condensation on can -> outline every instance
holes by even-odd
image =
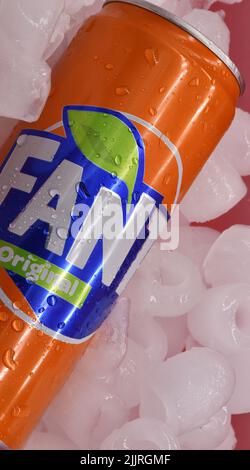
[[[229,126],[234,116],[237,99],[240,93],[239,83],[221,58],[202,42],[191,30],[187,31],[175,21],[166,19],[145,2],[144,8],[137,2],[109,2],[98,14],[88,19],[53,72],[53,93],[50,97],[39,120],[30,127],[37,130],[53,129],[56,134],[63,135],[63,131],[57,123],[61,122],[64,105],[89,105],[118,110],[131,118],[136,117],[136,125],[144,141],[146,155],[144,181],[165,197],[164,201],[171,205],[175,200],[180,174],[180,167],[171,147],[166,147],[163,136],[177,149],[183,171],[178,200],[182,198]],[[21,331],[14,330],[11,325],[16,318],[13,312],[7,309],[7,321],[0,321],[0,373],[2,377],[0,384],[0,432],[4,441],[9,448],[20,448],[48,405],[61,387],[87,346],[87,342],[80,345],[66,344],[39,332],[27,323]],[[0,286],[10,285],[14,300],[22,302],[20,293],[5,271],[0,269]],[[1,159],[7,154],[21,130],[28,126],[20,122],[2,150]],[[23,310],[29,312],[29,305],[23,305]],[[17,413],[16,409],[24,409],[24,413]],[[149,133],[148,128],[158,131]]]

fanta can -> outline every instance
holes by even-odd
[[[225,54],[194,28],[161,8],[140,0],[109,0],[99,13],[87,20],[54,70],[52,90],[41,117],[33,124],[20,123],[1,150],[0,185],[0,439],[3,448],[20,448],[88,345],[91,338],[104,319],[150,247],[149,222],[162,203],[170,205],[180,201],[229,126],[234,116],[237,99],[245,86],[237,68]],[[106,216],[114,209],[119,234],[112,238],[103,234],[102,215]]]

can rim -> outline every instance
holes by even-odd
[[[244,79],[235,63],[231,60],[229,56],[212,41],[205,35],[198,30],[187,22],[166,10],[149,2],[145,0],[107,0],[104,2],[104,6],[110,3],[122,3],[134,5],[152,12],[160,16],[181,28],[182,29],[187,32],[203,44],[215,54],[228,68],[237,80],[240,90],[240,94],[243,95],[246,86]]]

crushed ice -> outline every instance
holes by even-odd
[[[189,222],[206,222],[228,211],[243,198],[247,190],[241,176],[250,175],[250,115],[238,109],[233,123],[207,164],[184,199],[182,206],[185,223],[181,229],[179,249],[173,253],[161,253],[157,242],[125,293],[125,298],[119,300],[111,315],[99,331],[90,347],[28,441],[27,449],[233,449],[237,443],[231,423],[231,414],[250,412],[250,382],[249,378],[250,356],[250,227],[236,225],[221,234],[209,228],[188,226]],[[0,85],[0,116],[31,121],[37,119],[49,94],[51,69],[49,64],[53,63],[65,48],[86,15],[100,7],[102,1],[86,0],[44,0],[40,3],[29,0],[2,0],[0,4]],[[229,32],[223,20],[223,14],[207,11],[215,0],[155,0],[154,3],[182,16],[212,39],[225,51],[229,50]],[[13,125],[12,120],[1,118],[1,141]],[[225,0],[225,3],[237,3],[241,0]],[[199,205],[192,204],[199,198]]]

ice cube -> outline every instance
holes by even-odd
[[[192,10],[191,1],[193,0],[152,0],[152,3],[165,9],[169,12],[170,12],[178,16],[182,16],[188,13]]]
[[[228,408],[230,413],[235,414],[250,413],[250,373],[249,375],[250,367],[250,350],[231,355],[229,358],[229,360],[234,370],[235,374],[235,388],[231,398],[228,403]]]
[[[188,327],[192,337],[204,346],[209,347],[226,354],[242,351],[244,349],[250,349],[250,285],[246,284],[229,284],[209,289],[204,295],[200,303],[188,315]]]
[[[218,217],[232,208],[246,195],[247,191],[246,186],[236,170],[221,155],[219,159],[215,154],[208,161],[183,199],[181,206],[181,210],[186,218],[191,222],[204,222]]]
[[[215,450],[233,450],[236,446],[237,442],[234,430],[232,426],[230,426],[229,432],[223,443],[218,446]]]
[[[142,380],[145,375],[150,363],[149,357],[146,354],[145,350],[138,344],[129,338],[128,341],[128,346],[126,354],[115,375],[114,380],[114,393],[125,403],[126,407],[130,409],[137,406],[140,400],[140,389]]]
[[[101,444],[110,434],[114,430],[124,425],[129,419],[129,411],[121,399],[111,393],[111,394],[106,397],[100,410],[98,418],[93,431],[90,438],[90,449],[99,449]]]
[[[192,0],[193,4],[192,2],[193,6],[195,6],[197,2],[199,6],[201,3],[204,8],[209,8],[213,5],[212,4],[219,0]],[[238,3],[239,3],[243,0],[220,0],[221,2],[222,3],[231,4]]]
[[[77,446],[74,445],[69,439],[63,438],[51,433],[45,432],[34,431],[25,445],[24,450],[77,450]]]
[[[212,416],[206,424],[188,433],[180,435],[179,440],[182,450],[212,450],[221,445],[228,435],[230,429],[230,425],[231,417],[226,407],[223,407],[216,415]]]
[[[204,261],[204,275],[207,283],[213,286],[230,283],[250,283],[250,226],[244,225],[234,225],[223,232],[212,246],[207,255]]]
[[[50,429],[50,422],[54,427],[56,422],[71,441],[78,447],[84,449],[88,449],[90,445],[90,438],[100,414],[103,403],[110,394],[110,389],[109,384],[102,381],[81,373],[77,370],[75,370],[46,413],[46,426]]]
[[[245,176],[250,174],[250,115],[249,113],[238,108],[236,111],[235,117],[229,129],[226,133],[217,147],[214,153],[219,159],[221,154],[233,165],[240,175]]]
[[[68,1],[66,6],[64,0],[45,0],[41,2],[30,0],[2,0],[0,6],[0,60],[1,64],[0,75],[0,116],[22,119],[30,122],[38,118],[49,94],[51,71],[46,61],[59,46],[63,39],[65,34],[71,26],[71,14],[76,14],[85,3],[89,5],[90,1]]]
[[[127,341],[129,317],[129,303],[127,298],[121,297],[113,308],[111,313],[98,331],[88,347],[84,355],[77,365],[77,369],[83,373],[88,374],[94,377],[108,377],[115,371],[122,361],[126,353],[127,347]]]
[[[194,348],[189,351],[184,352],[168,359],[166,362],[148,370],[147,380],[141,390],[140,416],[145,417],[152,417],[164,420],[173,430],[176,436],[190,431],[207,423],[210,418],[220,411],[223,406],[227,403],[232,394],[234,387],[234,375],[233,370],[229,363],[224,356],[216,352],[206,348]]]
[[[129,337],[133,340],[138,344],[143,347],[146,353],[150,360],[158,361],[165,360],[167,353],[167,338],[165,333],[163,329],[156,319],[152,318],[147,315],[143,314],[136,314],[133,312],[131,312],[129,323]]]
[[[200,300],[203,290],[203,285],[199,269],[193,264],[191,260],[180,253],[176,251],[170,252],[160,250],[160,244],[156,244],[142,264],[140,269],[126,292],[131,301],[131,309],[136,312],[142,312],[159,317],[171,317],[183,315],[191,309]]]
[[[208,251],[218,237],[220,233],[215,230],[209,228],[203,227],[188,227],[181,227],[180,232],[180,241],[178,251],[193,261],[194,264],[200,268],[201,268],[205,257]]]
[[[139,419],[128,422],[121,428],[114,431],[101,445],[101,450],[179,450],[179,444],[177,439],[173,434],[172,430],[164,423],[160,420],[143,418],[139,418]]]
[[[211,40],[219,47],[225,52],[228,53],[229,51],[230,36],[230,32],[219,13],[217,13],[196,8],[191,11],[191,12],[184,16],[184,20],[193,26],[201,32]]]

